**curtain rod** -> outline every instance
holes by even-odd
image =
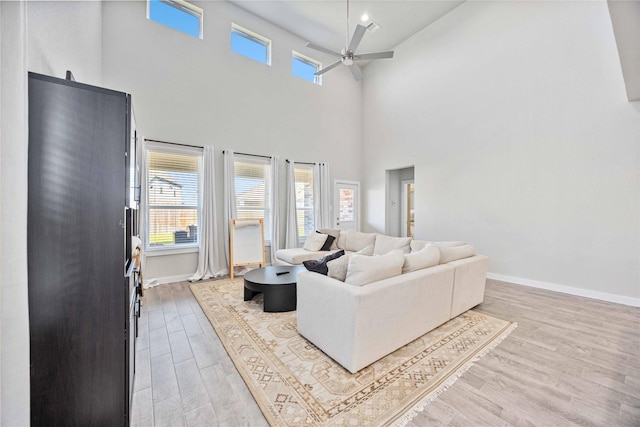
[[[194,145],[185,144],[172,142],[163,141],[145,138],[145,141],[162,143],[167,144],[182,146],[196,148],[204,148],[204,146]]]
[[[251,156],[255,157],[266,158],[271,159],[273,157],[271,156],[260,155],[254,154],[244,153],[238,152],[234,152],[234,154],[242,155],[247,156]],[[223,155],[226,151],[228,150],[223,150]]]
[[[302,162],[294,161],[294,163],[309,165],[322,164],[324,163],[318,162]],[[288,159],[286,159],[287,164],[292,162]]]

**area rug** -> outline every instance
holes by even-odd
[[[243,278],[210,281],[191,285],[191,290],[214,328],[229,355],[271,426],[361,426],[404,425],[449,386],[479,358],[490,351],[515,328],[515,324],[471,310],[444,324],[355,374],[350,373],[297,333],[295,311],[284,313],[264,313],[261,293],[248,302],[243,301]]]

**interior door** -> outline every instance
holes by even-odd
[[[334,226],[338,229],[350,229],[359,230],[360,204],[359,182],[353,181],[348,181],[336,180],[334,183]]]

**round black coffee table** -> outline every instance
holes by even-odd
[[[248,272],[244,275],[244,301],[249,301],[258,293],[264,293],[264,312],[283,312],[296,310],[296,292],[297,274],[302,271],[307,271],[303,266],[267,266],[267,267],[255,269]]]

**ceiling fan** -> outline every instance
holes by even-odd
[[[350,41],[349,40],[349,0],[347,0],[346,27],[346,42],[345,46],[340,53],[331,50],[309,42],[305,45],[312,49],[320,51],[341,59],[317,71],[315,75],[319,76],[336,67],[341,64],[348,67],[356,81],[362,80],[362,73],[360,67],[355,63],[358,61],[392,58],[394,53],[393,51],[371,53],[359,54],[355,53],[368,27],[358,24]],[[377,24],[372,23],[371,25],[377,28]]]

